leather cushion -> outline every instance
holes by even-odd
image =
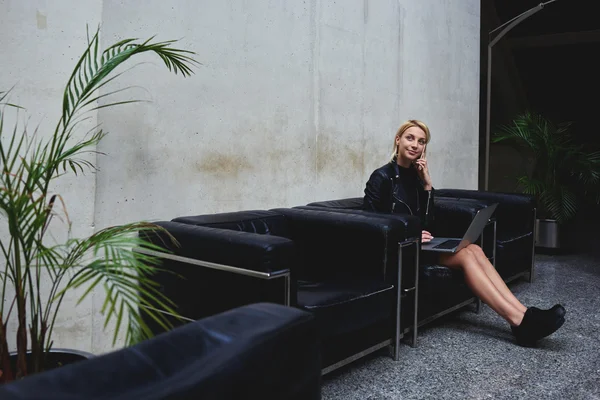
[[[262,210],[245,211],[189,216],[184,216],[175,218],[171,221],[195,225],[255,233],[271,235],[277,236],[289,237],[289,230],[285,217],[278,213],[272,211]]]
[[[357,280],[353,281],[315,282],[298,281],[298,306],[315,314],[322,337],[327,337],[354,331],[368,326],[383,319],[389,318],[392,314],[392,306],[395,295],[395,290],[394,286],[380,281]]]
[[[424,280],[436,280],[440,281],[458,279],[464,279],[464,275],[462,271],[453,269],[442,265],[436,264],[428,264],[420,267],[419,272],[419,276],[420,282],[424,282]]]

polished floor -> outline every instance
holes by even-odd
[[[469,307],[420,329],[418,348],[404,345],[401,350],[401,361],[395,362],[382,351],[324,377],[323,388],[323,399],[333,400],[420,399],[600,399],[600,253],[596,247],[587,252],[568,255],[537,255],[535,281],[531,284],[522,279],[509,286],[525,306],[549,307],[556,303],[562,303],[567,310],[566,321],[561,329],[538,343],[538,348],[524,348],[515,344],[508,324],[485,305],[478,315]]]

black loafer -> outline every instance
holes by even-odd
[[[556,304],[551,308],[546,310],[535,307],[529,307],[536,313],[541,315],[545,315],[545,318],[553,319],[557,321],[561,319],[561,318],[565,318],[566,312],[565,308],[561,305],[560,304]]]
[[[562,305],[558,304],[555,304],[550,310],[555,313],[558,317],[562,317],[564,318],[566,314],[566,310]]]
[[[527,310],[520,325],[516,327],[514,325],[511,329],[519,345],[530,347],[534,345],[539,340],[550,335],[560,328],[563,325],[565,321],[564,317],[556,317],[553,312],[552,314],[545,313],[541,310],[530,307]]]

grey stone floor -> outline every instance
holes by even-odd
[[[523,280],[515,282],[509,286],[525,306],[549,307],[556,303],[562,303],[567,310],[566,321],[562,328],[549,337],[540,341],[537,348],[524,348],[515,344],[508,324],[485,305],[479,315],[466,308],[420,329],[418,348],[402,345],[400,361],[394,362],[385,352],[377,353],[324,377],[323,386],[323,399],[365,400],[386,399],[600,399],[600,254],[589,253],[577,255],[536,255],[536,280],[531,284]]]

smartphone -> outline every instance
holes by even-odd
[[[419,156],[419,160],[424,158],[426,151],[426,145],[425,145],[422,153],[420,157]],[[416,160],[412,162],[412,163],[416,165],[416,161],[418,160]],[[419,168],[420,169],[421,169],[420,165]]]

